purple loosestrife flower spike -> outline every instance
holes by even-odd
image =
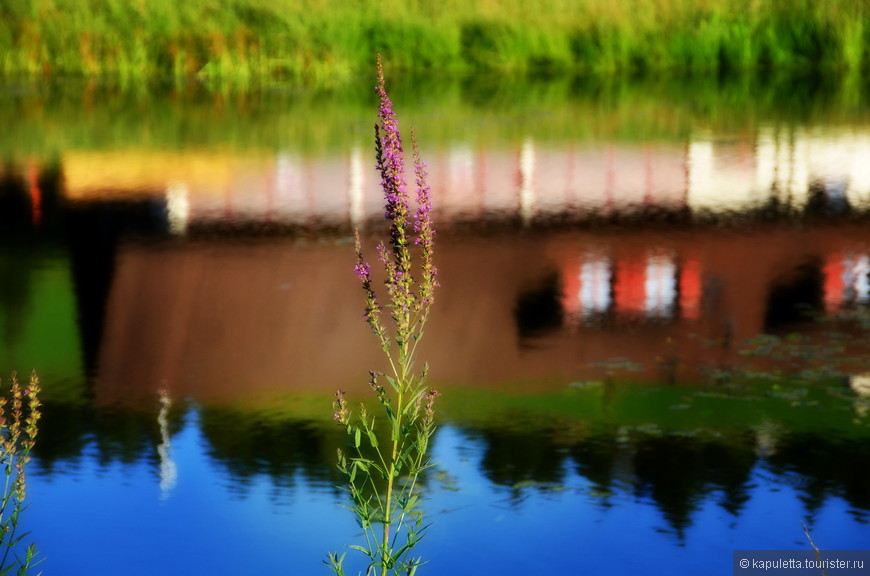
[[[333,415],[333,420],[343,425],[349,424],[350,414],[345,397],[345,393],[343,390],[339,390],[334,393],[335,399],[333,403],[334,414]]]
[[[369,263],[365,262],[362,253],[361,242],[358,230],[354,230],[354,234],[356,255],[357,260],[354,269],[358,277],[362,283],[363,289],[366,295],[366,308],[364,313],[364,317],[381,342],[382,346],[386,346],[388,342],[384,336],[384,332],[380,320],[380,314],[381,308],[377,300],[371,281],[371,269]]]
[[[379,318],[383,307],[377,301],[372,284],[370,265],[363,257],[359,232],[355,230],[356,262],[354,268],[366,295],[365,318],[378,338],[387,357],[392,375],[386,377],[390,385],[387,389],[378,380],[379,372],[370,372],[370,387],[385,410],[392,430],[389,449],[381,450],[375,432],[375,420],[362,404],[357,415],[360,426],[350,425],[350,414],[343,390],[336,392],[333,404],[333,418],[346,427],[358,456],[349,460],[338,450],[338,468],[347,476],[356,514],[364,530],[367,547],[352,546],[370,558],[368,574],[379,570],[382,576],[388,573],[413,573],[420,562],[408,555],[425,528],[421,523],[422,512],[415,503],[418,476],[430,466],[427,456],[428,443],[434,430],[435,400],[439,393],[425,386],[428,365],[418,374],[412,373],[416,352],[429,312],[437,282],[437,272],[432,262],[435,229],[432,224],[430,188],[426,183],[426,166],[421,157],[412,131],[415,180],[417,193],[415,211],[411,215],[404,173],[404,156],[398,122],[385,86],[382,62],[378,54],[376,92],[379,99],[379,119],[375,127],[376,162],[385,199],[385,216],[389,223],[389,241],[377,244],[377,257],[385,270],[386,307],[395,326],[388,330]],[[384,491],[367,476],[361,479],[355,472],[370,469],[383,476],[386,484]],[[342,557],[330,553],[329,562],[336,574],[343,574]],[[367,482],[378,492],[375,499],[368,495]],[[397,354],[391,354],[391,343],[396,344]],[[412,251],[421,261],[412,263]],[[401,537],[407,538],[403,547],[398,547]],[[376,458],[368,458],[369,449]],[[416,281],[412,274],[421,274]]]
[[[411,297],[411,259],[408,250],[407,230],[408,218],[408,193],[405,181],[405,155],[402,145],[402,136],[399,130],[399,124],[384,82],[384,70],[378,54],[378,85],[376,90],[380,104],[378,115],[380,119],[380,126],[375,125],[375,134],[377,153],[377,164],[381,177],[381,184],[386,202],[384,215],[390,222],[390,242],[397,271],[401,271],[403,275],[396,283],[397,295],[407,302]]]
[[[434,230],[431,219],[431,192],[426,180],[426,164],[422,161],[413,131],[412,135],[416,193],[416,209],[411,216],[404,172],[404,155],[398,121],[385,86],[382,62],[378,54],[376,93],[379,99],[379,121],[375,125],[376,163],[385,200],[385,216],[389,223],[389,242],[377,244],[377,258],[384,266],[388,308],[395,328],[395,341],[399,349],[399,363],[412,351],[408,343],[418,341],[434,300],[434,289],[438,286],[437,269],[433,264]],[[376,298],[371,279],[371,268],[362,255],[359,233],[355,230],[356,263],[354,267],[355,273],[362,282],[367,302],[364,317],[380,340],[382,349],[387,353],[392,341],[380,320],[381,306]],[[420,265],[412,270],[412,253],[415,249],[419,251]],[[419,282],[413,276],[417,269],[421,275]]]
[[[421,402],[425,403],[424,404],[423,425],[430,429],[434,422],[435,407],[434,409],[435,399],[442,394],[435,389],[431,388],[426,392],[425,392],[421,398]]]
[[[391,246],[398,251],[404,243],[406,233],[405,229],[408,211],[408,198],[404,173],[404,155],[397,118],[393,110],[393,104],[386,91],[382,63],[378,54],[377,65],[378,84],[376,90],[380,101],[379,110],[380,125],[375,125],[376,133],[377,166],[381,176],[381,184],[386,198],[385,217],[391,221]]]
[[[422,278],[418,305],[426,308],[425,313],[428,313],[428,308],[434,301],[434,288],[438,286],[437,269],[433,265],[433,258],[435,230],[431,221],[431,193],[430,188],[426,181],[427,173],[427,166],[420,155],[415,132],[412,130],[413,157],[414,157],[418,205],[414,219],[414,232],[418,235],[414,242],[421,247],[422,265]]]
[[[387,265],[388,278],[386,282],[393,310],[393,316],[401,342],[407,341],[410,324],[409,310],[415,305],[415,296],[412,291],[411,259],[407,236],[409,204],[404,173],[404,155],[398,121],[393,110],[393,105],[386,90],[381,59],[378,54],[377,63],[377,85],[376,92],[380,100],[379,111],[380,125],[375,125],[377,166],[381,176],[381,185],[386,199],[385,216],[390,222],[390,247],[392,251],[392,265]],[[382,259],[389,260],[386,253],[381,253]]]

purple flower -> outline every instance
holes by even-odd
[[[375,125],[376,139],[376,153],[377,167],[381,175],[381,185],[386,199],[385,218],[391,221],[391,237],[394,248],[400,240],[404,238],[408,207],[408,198],[404,174],[404,155],[397,118],[393,110],[393,104],[386,91],[381,58],[378,54],[377,63],[377,86],[376,91],[380,101],[379,110],[380,125]]]
[[[424,411],[423,420],[424,426],[428,427],[432,426],[434,420],[435,408],[434,410],[435,399],[442,394],[435,389],[431,388],[426,392],[424,393],[421,399],[424,404]]]
[[[420,337],[434,298],[434,288],[438,286],[437,273],[432,260],[435,232],[431,219],[431,192],[426,180],[426,165],[420,157],[415,135],[412,131],[416,195],[416,208],[411,215],[405,176],[405,158],[399,126],[392,102],[386,90],[382,62],[378,54],[376,94],[379,100],[378,121],[375,126],[376,165],[380,175],[385,202],[385,216],[389,223],[389,241],[377,244],[377,258],[384,266],[387,297],[383,306],[388,310],[395,327],[395,342],[405,354],[409,342],[415,341]],[[376,299],[371,280],[371,266],[363,259],[358,232],[355,237],[357,258],[354,270],[363,285],[367,303],[364,316],[380,340],[382,348],[387,351],[393,341],[380,321],[381,306]],[[419,262],[412,262],[412,252],[419,255]],[[420,278],[414,278],[419,270]]]
[[[349,422],[350,414],[345,397],[345,392],[342,390],[337,390],[334,394],[336,399],[333,404],[334,412],[333,417],[336,422],[345,425]]]
[[[437,275],[437,269],[433,264],[434,241],[435,231],[431,221],[431,190],[426,181],[427,173],[426,164],[421,158],[415,135],[412,130],[413,151],[416,178],[418,207],[415,214],[414,230],[417,235],[415,243],[421,247],[422,267],[422,278],[420,290],[420,305],[428,309],[434,300],[434,288],[438,286]]]
[[[360,279],[366,281],[370,276],[370,265],[366,262],[358,262],[354,267],[354,269]]]

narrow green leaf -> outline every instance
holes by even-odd
[[[387,375],[385,375],[386,378],[388,382],[395,391],[398,392],[400,391],[400,387],[395,379]]]
[[[23,534],[10,541],[9,545],[10,547],[15,546],[21,542],[28,534]]]
[[[373,559],[374,559],[374,555],[373,552],[361,546],[357,545],[348,545],[348,548],[359,551],[360,552]]]

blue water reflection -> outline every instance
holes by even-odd
[[[316,566],[322,559],[324,547],[338,535],[347,539],[352,536],[338,520],[338,500],[331,490],[302,481],[289,490],[277,489],[267,475],[252,478],[242,494],[235,486],[235,480],[207,455],[207,443],[200,432],[197,411],[188,412],[180,430],[172,437],[170,454],[178,470],[177,483],[162,493],[153,451],[146,451],[134,461],[105,461],[94,443],[89,441],[80,457],[56,464],[53,474],[37,472],[30,479],[31,506],[26,517],[45,559],[45,571],[62,574],[188,574],[206,569],[211,573],[278,573]]]
[[[670,478],[653,487],[624,475],[603,486],[563,459],[557,483],[531,480],[510,485],[490,480],[485,472],[487,443],[461,427],[446,424],[437,432],[434,456],[438,469],[428,480],[427,516],[435,523],[420,549],[434,574],[517,574],[551,572],[568,573],[727,574],[731,549],[807,549],[801,521],[807,521],[816,541],[849,550],[866,547],[868,511],[834,494],[812,499],[813,474],[783,470],[765,458],[753,463],[752,452],[741,456],[747,465],[735,486],[721,484],[734,470],[726,461],[708,470],[704,490],[688,496],[686,516],[677,520],[667,509],[667,497],[657,491],[670,490],[681,499],[680,474],[695,475],[680,466],[688,460],[674,457],[657,473]],[[207,568],[210,573],[316,572],[324,552],[356,537],[349,513],[340,507],[342,500],[332,487],[303,471],[274,475],[262,472],[237,476],[215,457],[202,430],[202,412],[194,407],[187,412],[171,440],[171,457],[177,468],[177,484],[161,493],[158,466],[151,451],[130,462],[104,461],[92,442],[77,459],[57,463],[52,473],[36,472],[30,479],[31,506],[26,521],[38,537],[48,570],[65,574],[183,574]],[[679,440],[657,437],[651,441],[679,446]],[[636,456],[633,466],[643,476],[643,465]],[[739,491],[739,506],[734,507],[734,489]]]

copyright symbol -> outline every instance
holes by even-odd
[[[744,569],[748,568],[750,564],[749,560],[744,558],[745,559],[741,559],[739,562],[740,567]]]

